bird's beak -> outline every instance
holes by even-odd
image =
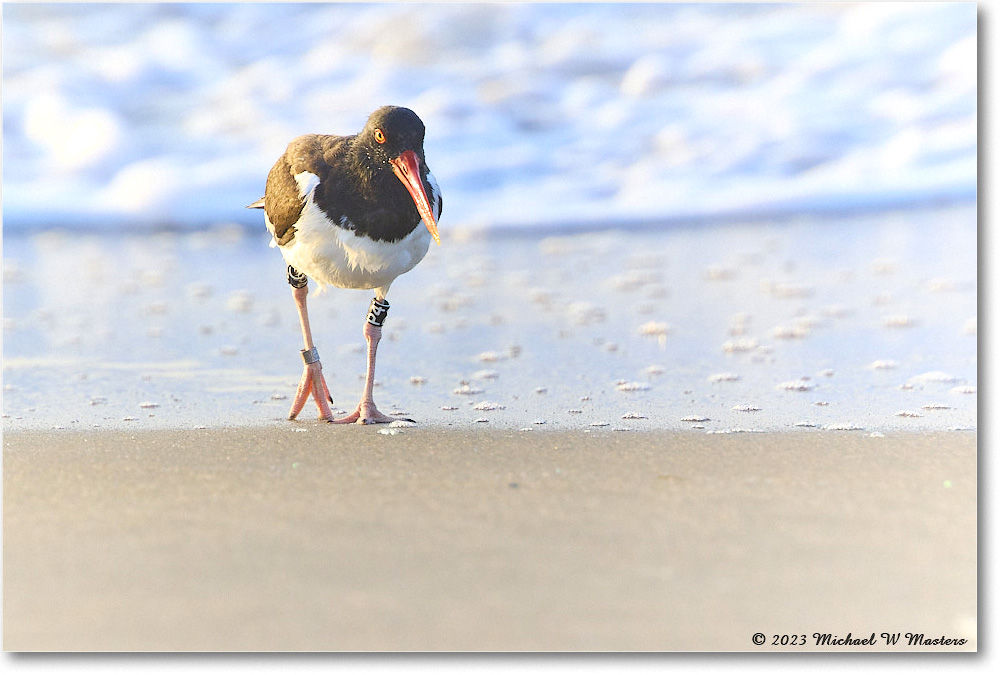
[[[397,158],[389,160],[394,172],[409,192],[423,221],[437,244],[441,243],[432,209],[420,177],[418,156],[411,150],[405,150]]]

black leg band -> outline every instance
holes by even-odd
[[[389,308],[389,303],[384,300],[380,302],[377,297],[372,300],[367,317],[367,321],[370,325],[381,327],[383,324]]]
[[[289,284],[296,289],[305,287],[308,283],[308,280],[305,274],[301,273],[292,266],[288,264],[287,271],[287,279]]]

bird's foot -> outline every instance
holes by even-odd
[[[398,420],[413,421],[408,419],[392,417],[384,414],[378,410],[373,402],[361,402],[354,412],[342,418],[333,420],[333,423],[340,424],[349,424],[353,423],[366,425],[371,424],[390,423]]]
[[[314,398],[319,412],[319,418],[331,422],[335,421],[330,406],[332,400],[328,387],[322,374],[322,366],[318,360],[305,366],[288,419],[293,421],[305,405],[310,395]]]

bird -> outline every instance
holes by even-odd
[[[270,245],[277,248],[283,257],[302,329],[304,368],[288,418],[294,421],[312,395],[323,420],[333,423],[378,424],[396,420],[378,410],[373,397],[376,354],[389,304],[386,297],[393,280],[414,268],[427,255],[431,239],[441,245],[437,224],[443,205],[440,187],[427,165],[423,145],[426,127],[416,113],[406,107],[384,106],[372,112],[360,133],[346,136],[311,134],[295,137],[267,175],[264,197],[246,207],[264,210],[266,228],[272,236]],[[322,287],[375,290],[363,327],[367,348],[367,366],[363,393],[356,409],[345,417],[334,418],[329,404],[333,402],[311,331],[307,308],[308,280]]]

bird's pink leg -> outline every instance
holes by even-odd
[[[333,421],[337,423],[354,423],[363,424],[386,423],[394,421],[397,419],[386,415],[377,410],[373,398],[374,376],[377,348],[383,329],[365,321],[364,328],[364,334],[368,347],[367,352],[368,358],[364,393],[358,406],[353,413],[345,417]]]
[[[319,417],[329,422],[333,422],[333,415],[329,405],[332,401],[325,379],[322,374],[322,365],[317,359],[314,363],[306,363],[289,415],[290,420],[295,419],[304,406],[311,393],[319,410]],[[307,285],[300,288],[293,288],[293,294],[296,304],[302,329],[306,351],[314,349],[308,316],[306,300],[308,292]]]

